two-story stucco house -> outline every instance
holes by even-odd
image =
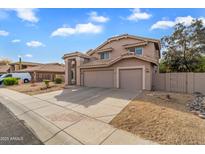
[[[65,61],[66,68],[65,71],[65,83],[69,85],[71,84],[92,87],[120,88],[124,89],[135,90],[152,90],[152,81],[153,73],[156,73],[160,56],[160,41],[155,39],[135,36],[126,34],[121,35],[109,38],[109,39],[95,49],[89,51],[85,54],[78,52],[69,53],[64,55],[63,58]]]

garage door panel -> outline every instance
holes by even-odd
[[[119,80],[120,88],[124,89],[133,90],[142,90],[142,69],[123,69],[119,71]]]
[[[94,83],[96,82],[95,72],[84,72],[84,85],[90,87],[94,87]]]
[[[114,80],[113,71],[111,70],[107,71],[90,71],[84,72],[84,86],[93,87],[98,87],[113,88],[114,86]]]

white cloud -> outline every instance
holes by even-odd
[[[8,36],[9,34],[10,33],[4,30],[0,30],[0,36]]]
[[[26,45],[29,47],[41,47],[42,45],[42,47],[46,46],[42,43],[38,41],[29,41],[31,42],[27,42]]]
[[[17,39],[15,39],[10,42],[14,43],[18,43],[22,41],[18,39]]]
[[[165,29],[173,27],[175,24],[180,23],[184,23],[185,26],[187,26],[191,24],[193,20],[197,19],[198,18],[194,18],[190,16],[187,16],[183,17],[179,17],[175,18],[175,19],[174,21],[168,20],[157,21],[156,23],[151,26],[151,30],[156,29]],[[198,19],[202,20],[202,21],[205,26],[205,18],[203,17],[199,17]]]
[[[152,15],[148,13],[144,12],[141,12],[141,10],[136,8],[137,9],[133,9],[132,12],[132,14],[126,18],[129,20],[134,21],[145,20],[149,19]]]
[[[39,20],[37,16],[36,15],[36,10],[38,9],[28,8],[18,8],[16,9],[3,9],[6,11],[15,11],[17,15],[17,17],[23,20],[23,21],[27,21],[33,23],[37,23]]]
[[[34,56],[30,54],[25,54],[24,57],[31,58]]]
[[[191,24],[194,19],[194,18],[190,16],[185,16],[187,17],[178,17],[175,19],[175,23],[185,23],[183,24],[187,26]]]
[[[63,28],[59,28],[53,32],[52,32],[51,36],[67,36],[71,35],[75,33],[75,29],[67,27],[61,27]]]
[[[38,22],[39,20],[35,13],[35,9],[15,9],[17,13],[17,16],[22,19],[22,20],[27,21],[34,23]]]
[[[109,18],[104,16],[99,16],[96,11],[95,13],[94,11],[90,13],[89,12],[90,19],[95,22],[98,22],[103,23],[109,21]]]
[[[32,58],[34,56],[31,54],[25,54],[23,55],[18,55],[18,58],[22,58],[23,57],[28,58]]]
[[[156,29],[166,29],[174,26],[175,24],[175,22],[166,20],[162,21],[158,21],[154,24],[151,26],[151,30]]]
[[[51,36],[68,36],[76,34],[89,33],[100,33],[102,30],[103,29],[102,26],[98,25],[95,25],[91,23],[86,23],[88,24],[77,24],[74,28],[68,27],[63,27],[59,28],[53,32],[52,32]]]

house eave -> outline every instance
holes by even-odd
[[[80,57],[89,59],[91,57],[89,56],[79,52],[71,52],[73,53],[63,54],[65,55],[61,58],[64,59],[71,58],[71,59],[76,57]]]
[[[143,61],[149,62],[154,64],[157,65],[158,65],[158,62],[156,61],[141,57],[133,55],[125,55],[127,56],[120,57],[115,59],[109,63],[108,64],[104,64],[92,65],[88,66],[90,65],[86,66],[82,66],[79,68],[84,69],[95,68],[99,68],[108,67],[118,62],[119,61],[123,60],[124,59],[134,58],[139,59]]]
[[[113,48],[105,48],[107,49],[102,49],[97,51],[97,53],[108,52],[112,52],[113,50]]]
[[[141,42],[141,43],[127,44],[123,45],[126,49],[129,48],[142,46],[146,46],[148,43],[149,42]]]

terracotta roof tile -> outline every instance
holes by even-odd
[[[65,66],[63,64],[55,63],[50,63],[48,64],[43,64],[36,66],[20,70],[16,71],[17,72],[36,72],[34,71],[39,72],[53,72],[64,73],[65,71]]]
[[[23,61],[20,63],[23,65],[38,65],[43,63],[30,62],[27,62]],[[20,64],[18,63],[20,62],[13,62],[15,63],[10,63],[10,65]]]
[[[8,65],[0,65],[0,73],[7,73],[10,68],[10,66]]]
[[[86,63],[81,66],[81,68],[97,67],[106,67],[111,65],[121,60],[121,59],[130,58],[136,58],[141,60],[150,62],[155,64],[159,63],[157,61],[153,61],[153,60],[146,57],[137,56],[133,54],[127,53],[128,54],[124,54],[115,59],[105,60],[97,60]]]
[[[82,65],[83,67],[86,66],[84,67],[91,66],[96,66],[101,65],[105,65],[109,64],[109,62],[113,61],[111,60],[96,60],[89,62]]]
[[[76,51],[77,52],[73,52],[65,54],[64,55],[62,58],[64,59],[68,57],[73,57],[77,56],[85,58],[92,58],[86,54]]]

